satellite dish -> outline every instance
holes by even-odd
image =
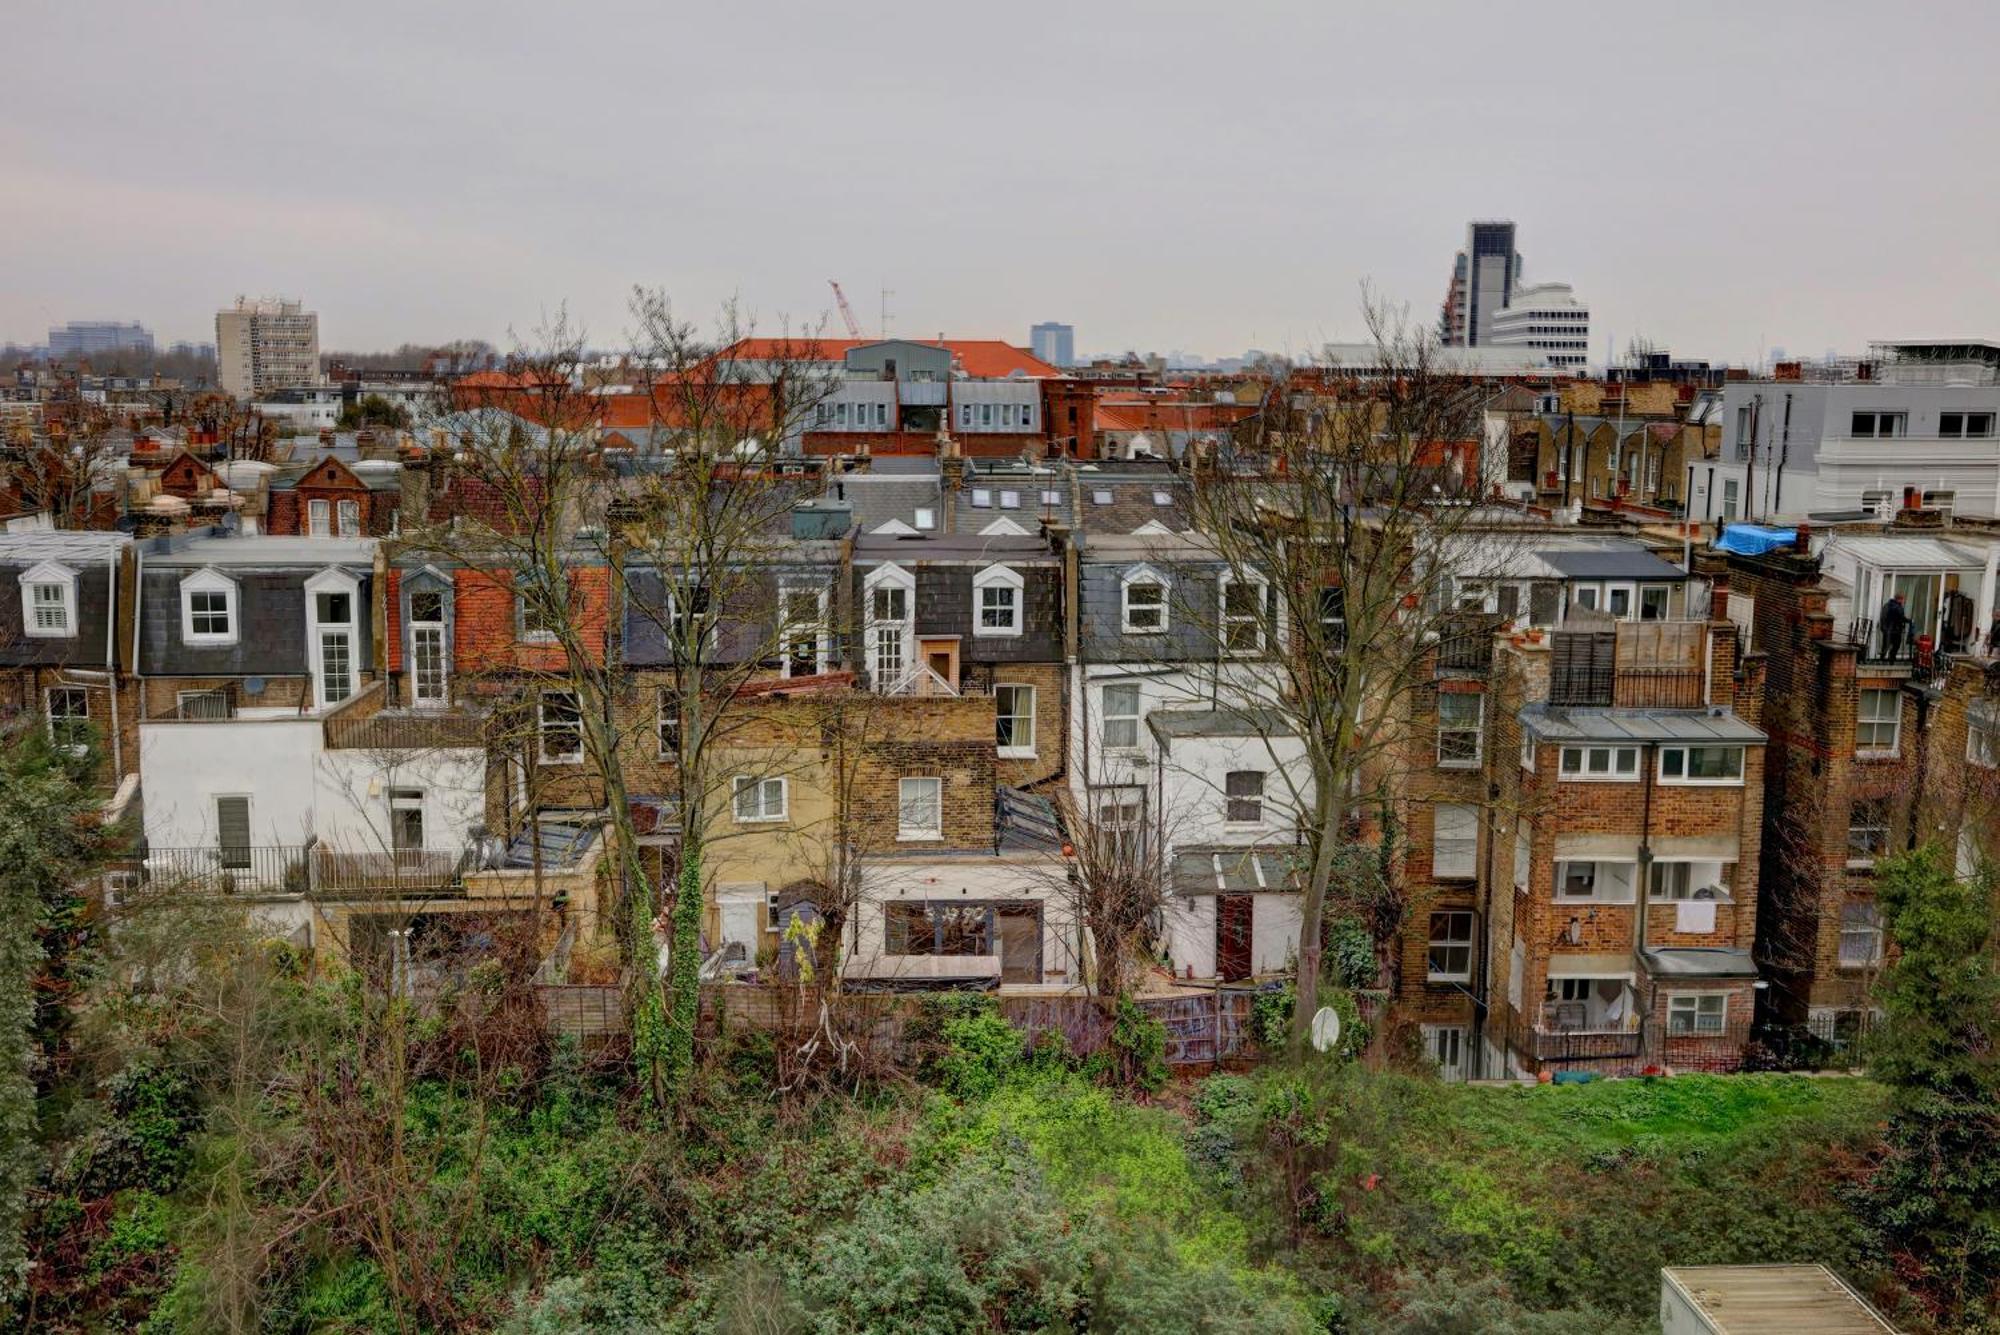
[[[1327,1005],[1317,1011],[1310,1025],[1310,1040],[1315,1049],[1324,1052],[1332,1051],[1340,1040],[1341,1023],[1338,1011]]]

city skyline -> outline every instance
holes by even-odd
[[[367,34],[392,11],[363,4],[339,28],[265,11],[218,44],[219,18],[140,12],[101,32],[87,14],[37,8],[12,23],[24,67],[0,99],[0,144],[15,178],[0,215],[17,253],[0,307],[0,342],[33,343],[70,318],[139,318],[165,343],[205,338],[214,309],[241,292],[296,292],[320,310],[329,349],[481,337],[503,346],[563,305],[598,346],[621,344],[630,285],[660,286],[697,320],[734,297],[768,330],[832,316],[825,275],[840,276],[872,336],[886,299],[891,333],[1020,339],[1052,310],[1080,330],[1080,351],[1191,349],[1222,357],[1251,346],[1293,356],[1361,333],[1364,287],[1427,328],[1436,322],[1444,272],[1470,218],[1512,218],[1533,241],[1528,282],[1559,275],[1593,304],[1593,361],[1637,336],[1694,357],[1749,362],[1768,346],[1853,349],[1880,337],[1983,336],[2000,284],[1982,252],[2000,217],[2000,186],[1973,170],[1999,96],[1978,66],[2000,29],[1991,6],[1951,5],[1897,16],[1846,4],[1743,12],[1725,5],[1513,31],[1523,59],[1564,77],[1526,79],[1489,50],[1437,43],[1434,17],[1247,9],[1222,30],[1197,10],[1153,10],[1143,25],[1100,11],[1062,12],[1073,43],[1040,43],[1032,21],[982,33],[976,62],[929,60],[964,21],[871,27],[819,9],[787,11],[798,41],[760,50],[760,28],[712,11],[618,21],[577,14],[523,49],[504,7],[477,29],[446,15],[396,13],[398,40],[385,49]],[[349,74],[291,84],[287,117],[241,117],[238,79],[200,77],[226,47],[232,72],[282,51],[317,50]],[[1847,96],[1869,69],[1922,67],[1927,73],[1887,104]],[[88,42],[99,95],[66,104],[64,51]],[[853,129],[922,107],[891,162]],[[164,106],[145,76],[164,49],[187,74]],[[500,120],[505,90],[533,81],[541,113]],[[917,192],[869,190],[908,160],[925,163]],[[865,69],[898,69],[892,93],[831,71]],[[1871,189],[1852,189],[1854,164],[1869,163]]]

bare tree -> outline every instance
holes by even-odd
[[[1453,580],[1489,576],[1504,563],[1503,540],[1482,535],[1477,457],[1479,393],[1438,368],[1433,338],[1407,330],[1382,307],[1367,308],[1376,354],[1371,365],[1297,367],[1271,384],[1263,411],[1233,448],[1215,450],[1193,468],[1192,510],[1231,576],[1210,616],[1223,661],[1216,700],[1273,734],[1302,739],[1305,763],[1279,767],[1305,848],[1294,1043],[1303,1043],[1318,1002],[1325,914],[1349,846],[1359,840],[1363,819],[1396,797],[1414,694],[1432,687],[1431,655],[1460,635],[1484,636],[1490,651],[1492,624],[1469,626],[1453,606]],[[1364,906],[1386,974],[1403,916],[1400,903],[1382,903],[1379,888]]]
[[[600,441],[601,400],[578,383],[582,336],[560,320],[513,362],[509,412],[486,408],[446,418],[456,453],[451,467],[487,504],[411,535],[411,545],[475,569],[519,602],[521,621],[541,647],[511,664],[542,710],[541,725],[573,738],[611,832],[613,863],[623,891],[619,943],[630,973],[634,1058],[656,1107],[666,1108],[691,1071],[700,973],[706,846],[742,772],[731,760],[746,686],[772,673],[793,617],[784,614],[783,571],[797,557],[789,520],[794,502],[813,489],[810,469],[784,452],[830,385],[811,339],[777,339],[756,362],[728,354],[747,335],[735,311],[726,309],[712,338],[674,316],[665,296],[641,291],[633,297],[635,364],[653,368],[639,391],[648,408],[638,450],[613,459]],[[663,763],[680,830],[673,889],[654,883],[633,816],[629,768],[641,755]],[[616,626],[646,627],[662,659],[657,711],[644,708]],[[668,937],[663,970],[656,935]]]

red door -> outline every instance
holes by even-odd
[[[1217,944],[1216,953],[1218,974],[1225,982],[1247,978],[1251,972],[1252,895],[1225,895],[1217,896]]]

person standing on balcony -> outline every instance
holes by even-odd
[[[1993,612],[1991,622],[1985,636],[1984,643],[1985,651],[1988,656],[2000,656],[2000,608],[1996,608]]]
[[[1879,621],[1884,657],[1892,661],[1900,656],[1903,640],[1910,624],[1905,605],[1905,594],[1898,591],[1883,606]]]

